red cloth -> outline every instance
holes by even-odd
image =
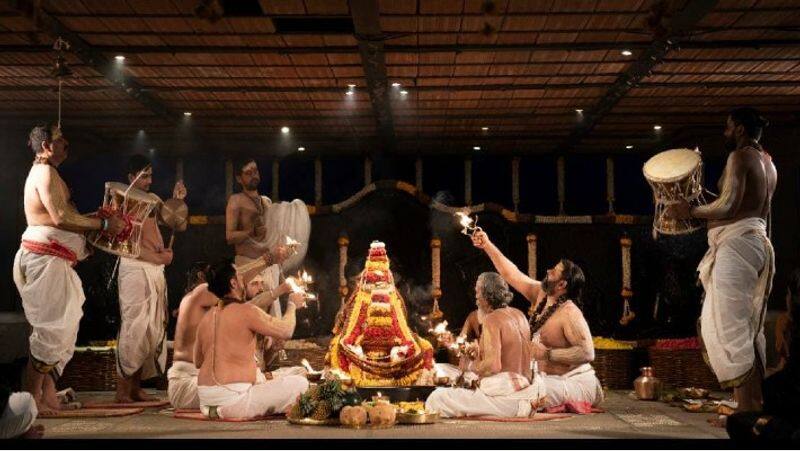
[[[569,413],[582,414],[601,413],[605,411],[603,409],[595,408],[589,402],[583,401],[567,401],[566,403],[556,406],[549,407],[545,409],[545,413]]]
[[[31,252],[41,255],[50,255],[64,259],[70,262],[71,266],[75,266],[77,262],[77,255],[70,249],[64,246],[56,240],[52,240],[48,243],[44,243],[27,240],[22,240],[22,247]]]

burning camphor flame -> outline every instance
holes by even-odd
[[[477,221],[477,215],[474,221],[467,213],[461,212],[456,212],[455,214],[458,219],[459,217],[459,223],[463,228],[461,233],[466,235],[470,235],[481,229],[476,225]]]
[[[447,327],[448,323],[447,321],[443,321],[443,322],[437,324],[432,331],[435,335],[441,335],[446,333],[447,331]]]

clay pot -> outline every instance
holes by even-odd
[[[656,378],[652,367],[644,367],[640,369],[641,374],[634,382],[634,390],[638,399],[643,400],[656,400],[660,395],[662,384],[660,380]]]

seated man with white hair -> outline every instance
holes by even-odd
[[[439,412],[445,417],[475,416],[526,417],[535,411],[544,395],[543,386],[536,380],[531,383],[531,361],[530,332],[528,322],[523,312],[508,305],[513,296],[506,283],[498,273],[486,272],[479,276],[475,286],[477,306],[485,315],[478,347],[477,359],[467,368],[481,377],[479,387],[474,390],[462,388],[437,388],[427,399],[426,408]]]

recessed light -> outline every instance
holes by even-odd
[[[115,58],[116,61],[121,62],[125,60],[127,58],[123,55],[116,55]]]
[[[399,87],[402,85],[398,82],[394,82],[390,85],[393,87]]]
[[[488,126],[485,126],[481,127],[481,130],[486,131],[490,130],[489,129],[489,127]]]
[[[404,90],[400,91],[400,94],[403,95],[407,95],[408,93],[408,91]]]
[[[346,95],[350,96],[354,95],[354,91],[349,90],[351,91],[346,91]]]
[[[192,116],[192,112],[186,111],[188,112],[184,112],[183,115],[187,117],[191,117]]]
[[[632,51],[628,50],[629,49],[625,49],[621,51],[621,54],[624,56],[631,56],[633,54]]]
[[[151,153],[153,153],[157,150],[154,148],[150,148],[149,151]]]
[[[575,109],[575,112],[579,114],[581,114],[585,111],[582,109]]]
[[[654,130],[658,131],[662,129],[662,126],[660,125],[654,125],[653,128]]]
[[[301,152],[305,151],[305,147],[301,147],[303,146],[299,147],[296,149],[300,152]]]
[[[354,84],[349,84],[347,86],[351,89],[353,89],[357,86]]]
[[[629,150],[633,149],[635,147],[632,145],[626,145],[625,148]]]
[[[479,146],[473,146],[473,150],[477,151],[481,150],[481,147]]]
[[[284,134],[288,134],[290,132],[290,128],[288,126],[284,126],[281,128],[281,132]]]

